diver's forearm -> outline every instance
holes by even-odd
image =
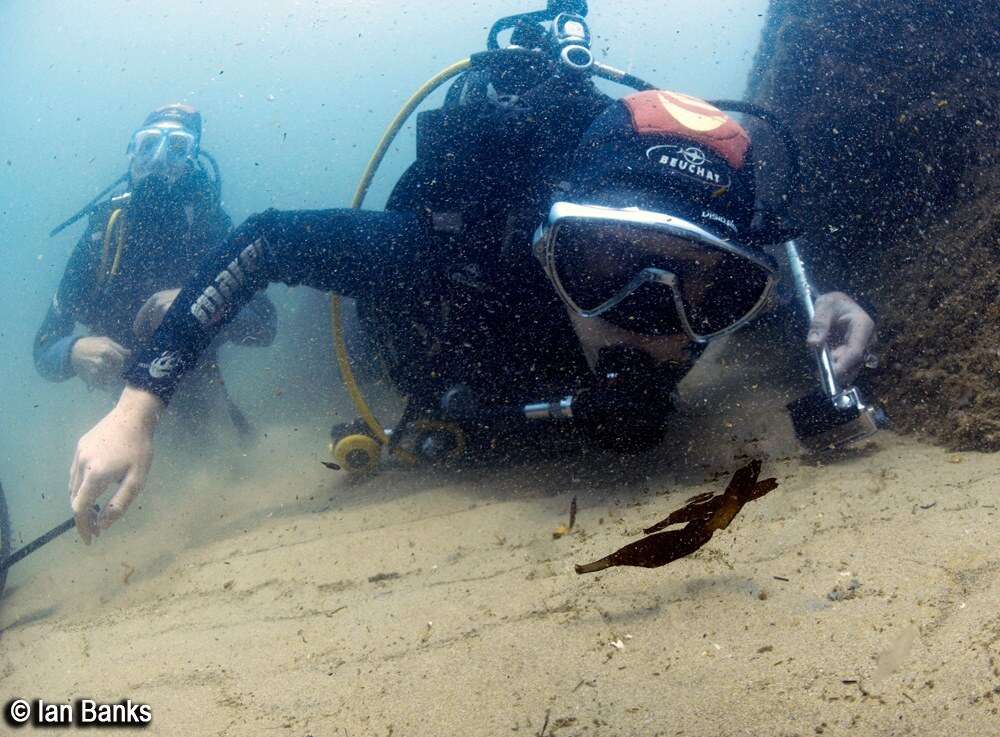
[[[197,361],[198,356],[256,292],[273,282],[306,285],[351,296],[365,293],[373,287],[406,271],[404,262],[413,257],[413,239],[419,236],[420,228],[416,216],[400,213],[335,210],[282,212],[271,210],[248,219],[213,253],[200,264],[193,278],[184,286],[151,339],[124,374],[127,382],[168,402],[181,375]]]
[[[153,394],[131,385],[126,385],[114,410],[128,415],[134,423],[136,427],[151,434],[159,422],[166,404]]]

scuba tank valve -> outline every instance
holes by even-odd
[[[593,66],[594,60],[590,48],[590,31],[581,15],[570,13],[562,13],[553,20],[552,31],[552,37],[559,50],[559,59],[565,67],[576,72],[586,72]]]

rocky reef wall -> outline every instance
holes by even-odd
[[[1000,1],[980,0],[882,2],[853,0],[772,0],[761,46],[748,83],[748,98],[782,115],[801,146],[802,178],[799,190],[791,194],[792,211],[804,225],[815,280],[861,296],[877,309],[881,365],[873,374],[873,390],[901,431],[926,435],[954,449],[1000,450]]]

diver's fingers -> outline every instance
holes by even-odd
[[[822,297],[815,303],[815,313],[810,325],[807,340],[808,346],[815,349],[822,346],[828,338],[835,315],[835,302]]]
[[[120,373],[124,365],[126,360],[126,355],[119,353],[115,353],[112,358],[110,362],[113,373]]]
[[[107,385],[109,379],[117,373],[113,364],[104,357],[95,362],[88,374],[88,384],[95,387],[103,387]]]
[[[96,514],[93,508],[96,501],[102,494],[109,481],[100,474],[92,471],[85,476],[78,492],[72,502],[76,527],[84,543],[89,545],[93,535],[97,533]]]
[[[874,322],[871,318],[863,309],[858,308],[849,311],[841,316],[840,322],[844,324],[843,343],[835,348],[831,353],[834,371],[839,378],[847,378],[853,380],[864,360],[865,353],[873,338],[875,326]]]
[[[843,383],[850,383],[856,378],[864,357],[864,351],[857,351],[845,344],[838,346],[830,352],[832,367],[835,377]]]
[[[839,381],[844,381],[851,378],[852,369],[855,362],[850,350],[846,346],[842,345],[830,350],[831,365],[834,375]]]
[[[87,367],[87,372],[91,377],[99,375],[105,371],[108,364],[108,360],[106,356],[101,354],[94,357],[89,363]]]
[[[112,341],[108,349],[102,357],[105,364],[106,370],[110,370],[116,372],[120,371],[131,352],[119,344]]]
[[[100,367],[100,374],[103,379],[112,374],[118,373],[125,362],[117,353],[109,353],[102,357]]]
[[[116,360],[123,362],[130,357],[132,351],[117,343],[113,343],[111,351]]]
[[[848,318],[849,324],[845,337],[847,346],[862,357],[873,339],[875,328],[875,324],[871,317],[864,310],[860,308],[851,312]]]
[[[142,481],[137,473],[129,473],[120,485],[118,490],[101,511],[97,522],[99,529],[106,529],[124,514],[127,509],[142,488]]]

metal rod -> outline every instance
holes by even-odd
[[[809,323],[814,319],[815,310],[813,298],[814,291],[808,279],[794,238],[786,243],[786,251],[794,284]],[[829,397],[835,397],[841,392],[834,374],[828,347],[824,344],[816,353],[816,359],[819,371],[819,378],[823,390]]]
[[[31,553],[60,536],[75,526],[75,518],[70,518],[52,529],[38,538],[19,549],[0,562],[0,572],[4,572],[14,564],[18,562]]]

